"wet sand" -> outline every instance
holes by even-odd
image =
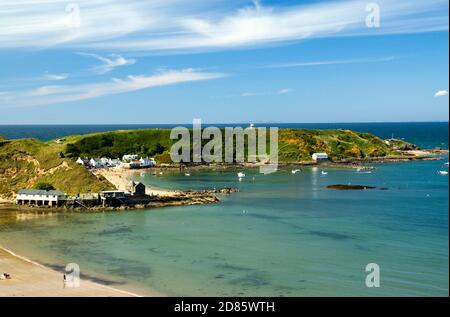
[[[0,247],[0,273],[7,273],[11,275],[11,279],[5,280],[0,280],[0,297],[11,297],[15,296],[22,297],[119,297],[138,297],[139,295],[133,293],[120,290],[82,279],[80,281],[80,287],[74,288],[63,288],[63,273],[58,272],[22,257]]]

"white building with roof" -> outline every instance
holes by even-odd
[[[121,165],[122,163],[120,159],[109,159],[108,164],[108,166],[112,167],[116,167]]]
[[[123,161],[127,161],[128,162],[133,161],[138,159],[138,155],[134,154],[125,154],[127,155],[123,155],[122,159]]]
[[[89,160],[90,159],[84,158],[79,157],[76,162],[76,163],[81,165],[84,166],[88,166],[89,164]]]
[[[27,189],[17,191],[16,200],[17,204],[23,204],[21,205],[27,204],[41,206],[58,206],[62,202],[66,200],[66,195],[62,192],[57,190],[53,190],[47,191],[45,190]]]
[[[89,162],[90,166],[94,167],[95,168],[101,167],[104,166],[102,162],[99,159],[91,158]]]
[[[139,159],[140,164],[140,168],[141,167],[143,168],[156,166],[156,161],[152,158],[145,158],[141,157],[140,161]]]
[[[319,161],[328,160],[328,154],[326,153],[316,153],[312,154],[312,159],[315,161]]]

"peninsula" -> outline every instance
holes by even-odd
[[[155,162],[149,167],[153,169],[170,168],[189,169],[197,167],[211,167],[211,164],[201,163],[195,166],[183,164],[173,164],[169,153],[171,146],[177,141],[170,138],[170,129],[145,129],[143,130],[125,130],[84,135],[68,136],[60,139],[44,142],[34,139],[7,139],[0,136],[0,198],[2,202],[13,202],[19,190],[33,188],[40,184],[48,184],[59,191],[71,196],[124,189],[129,181],[130,169],[114,167],[100,168],[83,164],[82,158],[119,158],[134,153],[135,157],[149,158],[146,162]],[[384,140],[369,133],[362,133],[349,130],[326,130],[280,129],[278,138],[279,158],[280,165],[293,164],[307,165],[330,164],[337,166],[357,166],[362,163],[373,162],[399,161],[421,159],[433,159],[436,151],[425,151],[405,141],[396,139]],[[230,193],[234,189],[213,189],[201,192],[166,191],[154,188],[146,188],[145,193],[158,198],[151,202],[153,207],[175,205],[213,203],[218,201],[217,193]],[[323,163],[312,158],[318,153],[326,153],[326,159]],[[213,165],[225,168],[241,166],[241,165],[223,163]]]

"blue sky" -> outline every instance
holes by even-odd
[[[403,121],[448,121],[448,1],[437,0],[423,1],[386,0],[374,1],[380,10],[380,26],[369,28],[366,24],[368,1],[228,1],[222,0],[200,1],[162,0],[140,1],[96,0],[85,1],[37,0],[31,1],[3,0],[0,4],[0,124],[190,123],[195,117],[209,123],[252,122],[360,122]]]

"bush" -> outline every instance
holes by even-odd
[[[52,184],[43,182],[39,182],[41,183],[38,183],[33,187],[34,189],[50,191],[51,190],[55,190],[54,186]]]

